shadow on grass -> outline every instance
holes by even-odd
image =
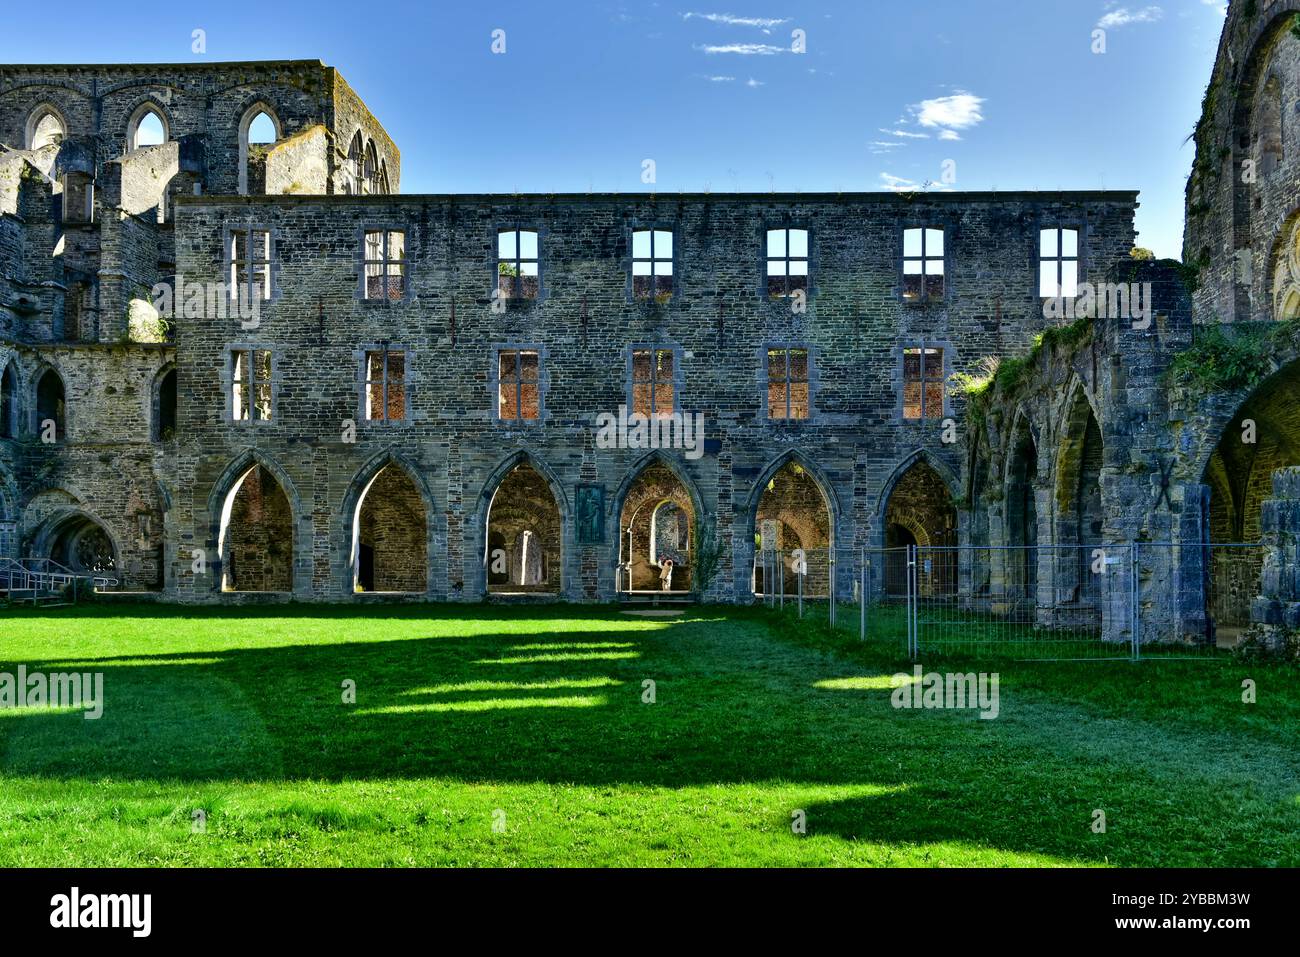
[[[695,610],[682,620],[643,622],[613,631],[601,624],[631,621],[611,608],[434,606],[300,608],[289,606],[221,611],[233,632],[271,618],[392,619],[432,623],[477,619],[485,632],[471,635],[426,633],[380,640],[242,647],[196,642],[193,650],[152,654],[129,650],[111,656],[19,657],[31,670],[105,672],[105,716],[91,722],[74,713],[0,712],[0,766],[6,775],[71,779],[172,782],[325,781],[440,778],[469,782],[677,788],[775,782],[883,787],[894,794],[811,804],[810,832],[885,842],[956,842],[1091,861],[1117,858],[1116,843],[1094,840],[1088,828],[1092,808],[1109,806],[1144,822],[1146,844],[1202,833],[1249,848],[1261,827],[1292,834],[1300,820],[1295,798],[1297,760],[1274,746],[1230,760],[1217,753],[1221,743],[1177,728],[1156,748],[1157,729],[1142,718],[1109,718],[1102,746],[1083,733],[1096,716],[1074,702],[1027,697],[1002,705],[1011,720],[981,721],[971,712],[896,712],[886,689],[838,690],[847,678],[907,668],[896,656],[771,620],[759,610]],[[146,606],[129,617],[184,620],[203,616],[193,610]],[[122,617],[122,607],[87,606],[58,621],[93,623],[102,613]],[[548,633],[546,622],[561,619],[581,626]],[[1223,819],[1239,793],[1246,811]],[[536,625],[516,632],[492,627],[507,622]],[[346,683],[355,682],[356,703],[342,701]],[[654,682],[654,704],[644,702],[647,680]]]

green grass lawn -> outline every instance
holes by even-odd
[[[911,668],[899,655],[902,641],[866,642],[755,609],[698,608],[677,619],[631,617],[605,607],[400,606],[213,609],[91,603],[68,609],[0,611],[0,669],[103,671],[106,707],[101,720],[48,710],[0,710],[0,865],[1300,865],[1300,674],[1290,667],[1226,662],[922,662],[928,668],[1001,672],[1001,715],[990,722],[970,711],[903,711],[890,707],[890,674]],[[1258,704],[1241,703],[1241,681],[1257,681]],[[1107,831],[1092,833],[1093,809],[1105,810]],[[343,682],[356,682],[356,704],[341,702]],[[193,810],[206,811],[206,831],[193,833]],[[806,816],[807,834],[791,832],[796,809]],[[642,703],[646,679],[655,681],[656,702]]]

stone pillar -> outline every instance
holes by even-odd
[[[1285,646],[1288,635],[1300,629],[1300,467],[1286,467],[1272,472],[1273,498],[1262,503],[1260,520],[1264,557],[1258,595],[1252,603],[1251,615],[1253,636],[1271,650],[1280,650]]]

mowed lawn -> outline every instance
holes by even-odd
[[[969,865],[1300,865],[1300,672],[1284,666],[1214,662],[1001,663],[1000,717],[981,721],[974,711],[902,711],[890,706],[890,674],[911,667],[893,651],[754,609],[697,608],[676,619],[633,617],[605,607],[404,606],[205,609],[87,603],[76,608],[0,611],[0,670],[103,671],[106,701],[101,720],[46,710],[0,710],[0,865]],[[1257,681],[1258,704],[1241,703],[1241,682]],[[967,670],[969,663],[926,661],[926,668]],[[1098,808],[1106,814],[1105,834],[1091,829]],[[341,701],[348,681],[356,683],[356,704]],[[806,834],[791,830],[796,811],[806,820]],[[646,680],[654,681],[655,702],[644,702]],[[196,833],[194,810],[204,811],[206,826]]]

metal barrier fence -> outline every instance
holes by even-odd
[[[1049,660],[1172,658],[1214,658],[1237,642],[1250,626],[1251,604],[1260,591],[1264,546],[1244,543],[1193,545],[1143,543],[1022,546],[904,546],[876,549],[761,550],[755,557],[754,595],[771,607],[857,634],[859,638],[915,658],[925,653]]]

